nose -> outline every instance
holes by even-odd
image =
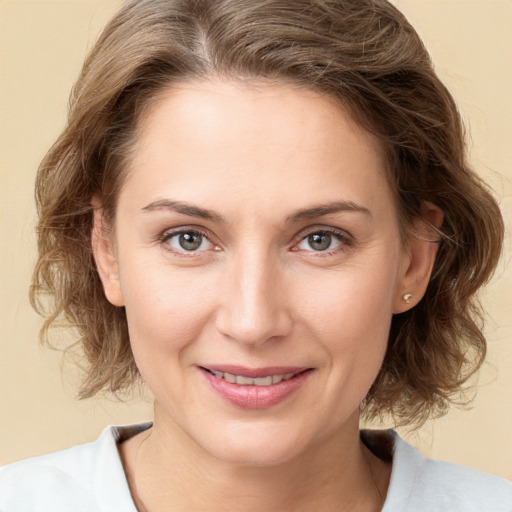
[[[286,302],[286,295],[283,291],[282,272],[279,268],[279,264],[267,255],[249,254],[245,253],[232,261],[223,278],[221,306],[218,310],[216,321],[217,329],[224,335],[242,344],[249,346],[259,346],[270,340],[286,337],[292,330],[292,318]]]

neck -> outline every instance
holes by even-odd
[[[327,512],[376,512],[381,509],[389,478],[389,468],[369,452],[360,441],[357,420],[351,427],[324,440],[321,445],[311,447],[306,453],[279,464],[259,467],[233,464],[216,459],[206,453],[175,425],[164,420],[156,410],[154,428],[127,441],[121,451],[133,496],[138,509],[142,512],[205,510],[219,512],[241,510],[248,512],[267,510],[300,511],[321,510]]]

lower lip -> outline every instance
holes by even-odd
[[[205,370],[201,370],[210,385],[216,393],[229,403],[239,408],[255,410],[260,409],[266,409],[277,405],[282,402],[304,384],[312,372],[312,370],[308,370],[304,371],[292,378],[270,386],[242,385],[231,383],[222,378],[217,377]]]

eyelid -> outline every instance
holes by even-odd
[[[298,251],[297,245],[310,235],[318,233],[326,233],[336,236],[342,243],[342,247],[333,250],[319,251],[303,251],[306,252],[318,253],[318,255],[336,252],[354,244],[354,240],[351,234],[345,230],[331,226],[319,225],[314,225],[303,230],[294,237],[291,243],[291,250]],[[203,227],[195,225],[183,225],[163,230],[157,237],[156,241],[163,245],[167,241],[171,238],[182,233],[193,232],[198,233],[209,241],[214,248],[210,250],[218,251],[221,250],[220,244],[215,241],[211,233]],[[200,253],[209,252],[207,251],[180,251],[167,246],[166,250],[175,254],[190,256]]]
[[[342,243],[342,247],[329,251],[330,250],[320,251],[314,251],[312,248],[311,251],[303,251],[308,252],[317,253],[318,255],[327,254],[341,250],[347,246],[350,246],[354,244],[354,240],[351,234],[344,230],[330,226],[315,225],[302,230],[294,239],[292,243],[292,250],[299,251],[297,245],[309,236],[313,234],[320,234],[325,233],[336,236]]]
[[[160,233],[157,241],[162,245],[166,244],[172,237],[185,233],[195,233],[199,234],[206,239],[214,247],[209,250],[220,250],[219,244],[213,241],[211,233],[199,226],[193,225],[187,225],[166,229]],[[191,256],[207,252],[207,250],[197,251],[193,251],[179,250],[171,247],[168,243],[164,250],[166,250],[172,253],[182,256]]]

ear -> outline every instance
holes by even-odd
[[[439,242],[439,235],[437,231],[442,225],[444,215],[440,208],[429,202],[423,202],[421,209],[422,217],[415,220],[411,230],[411,235],[405,254],[397,289],[394,305],[393,313],[402,313],[414,307],[424,295],[429,282],[436,256]]]
[[[112,240],[105,223],[104,212],[102,207],[100,201],[95,198],[92,202],[94,215],[93,220],[93,226],[91,240],[93,253],[98,272],[102,283],[105,295],[109,302],[115,306],[124,306],[124,302],[119,279],[119,272],[118,265]]]

